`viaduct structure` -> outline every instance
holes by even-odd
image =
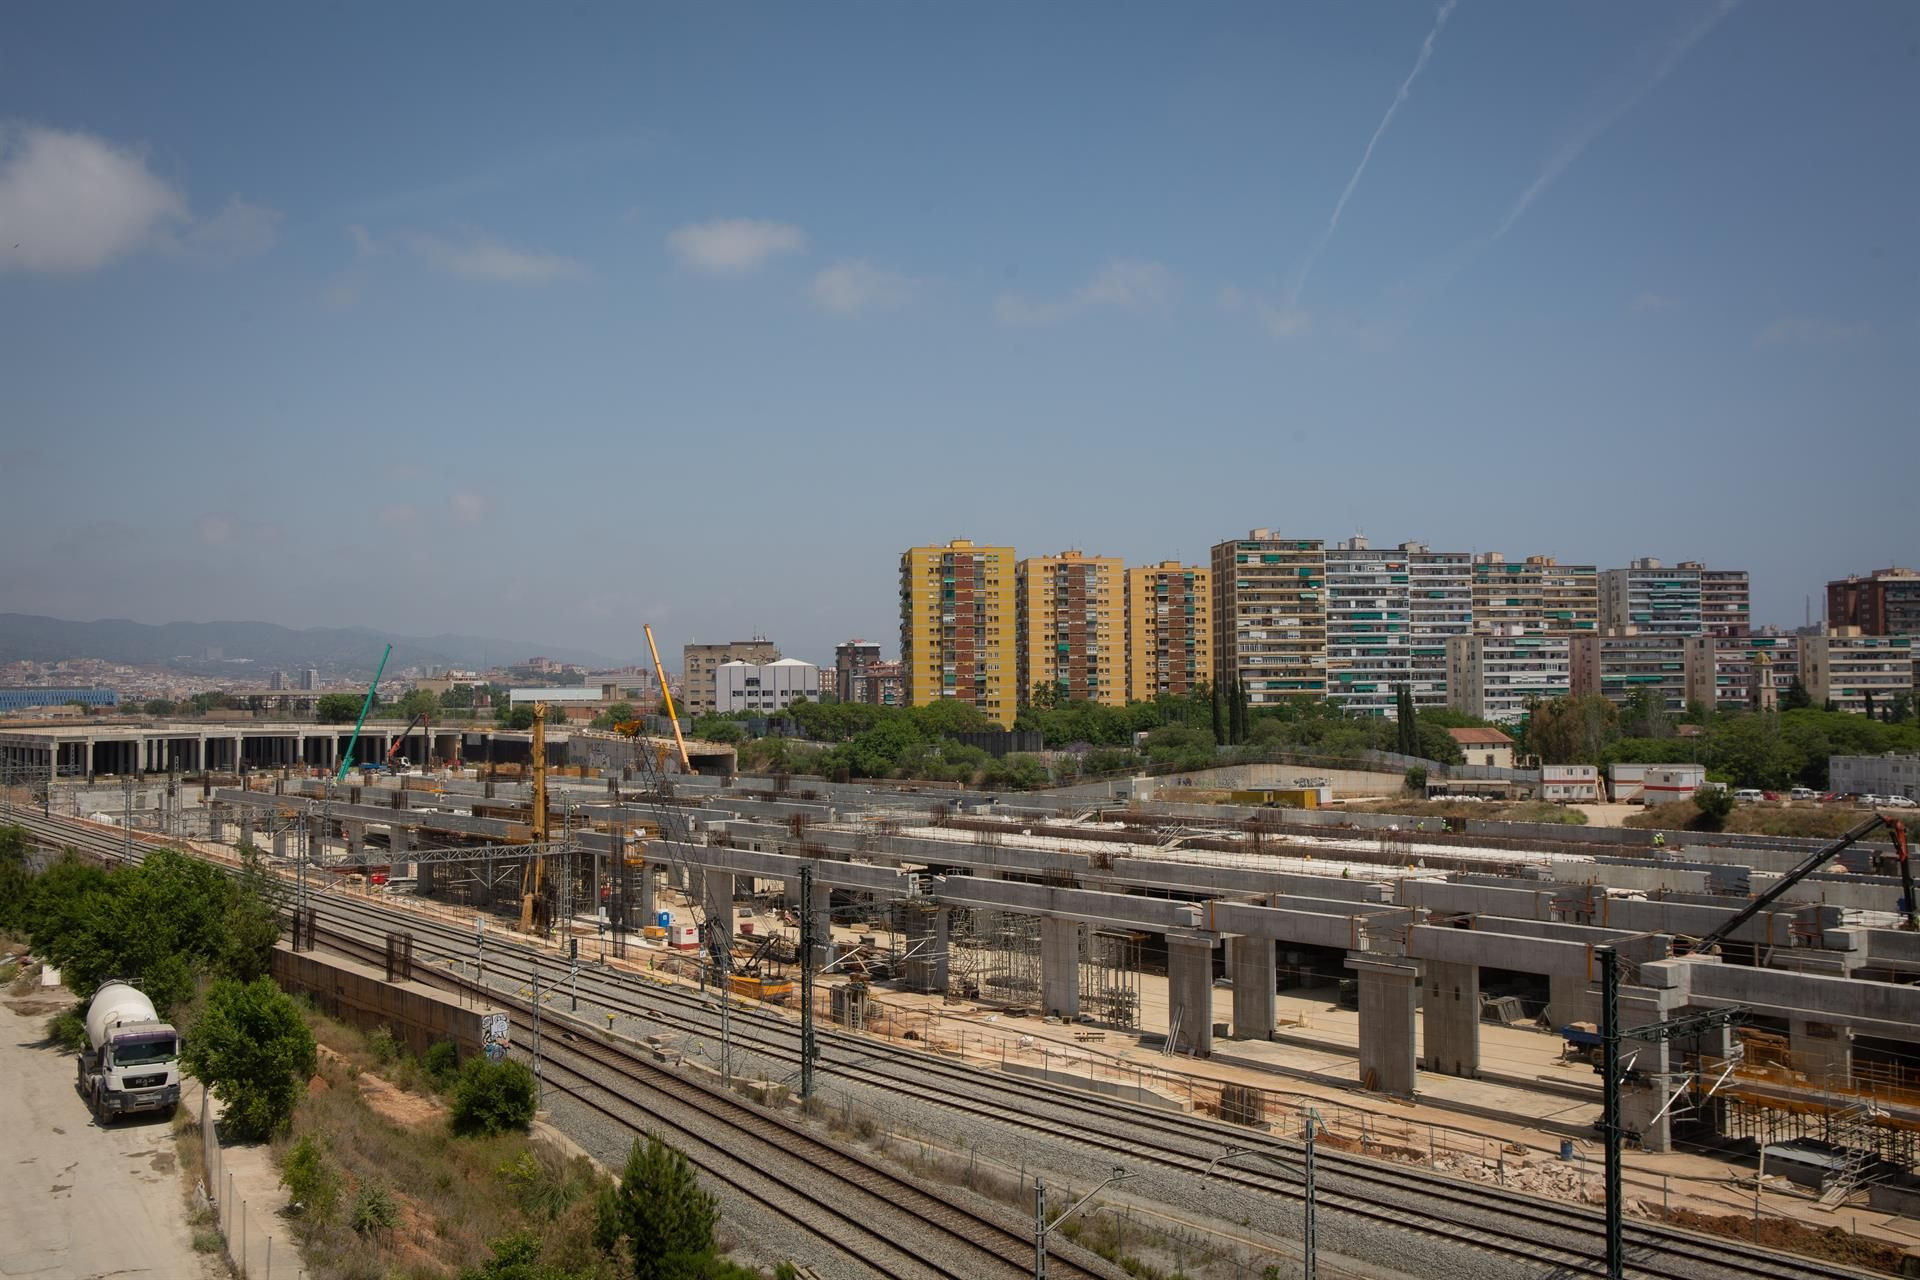
[[[1882,1123],[1907,1152],[1920,1128],[1920,1097],[1873,1071],[1920,1048],[1920,935],[1896,927],[1897,878],[1876,874],[1876,846],[1864,846],[1740,928],[1718,957],[1682,955],[1675,941],[1707,934],[1818,842],[1740,838],[1661,853],[1625,845],[1619,833],[1565,831],[1544,851],[1489,835],[1274,826],[1274,811],[1214,809],[1211,821],[1137,807],[1104,814],[1043,799],[947,791],[916,794],[856,784],[677,776],[670,802],[684,806],[693,843],[664,850],[651,836],[656,809],[615,780],[550,782],[550,830],[565,829],[594,903],[616,855],[645,839],[637,905],[650,917],[663,870],[726,920],[741,886],[773,881],[796,897],[800,866],[812,865],[816,912],[839,896],[916,904],[909,940],[927,944],[913,977],[935,990],[948,983],[947,940],[958,911],[1006,913],[1038,920],[1040,1009],[1070,1020],[1082,1015],[1086,936],[1095,929],[1145,935],[1164,948],[1168,986],[1167,1039],[1175,1053],[1208,1055],[1218,1035],[1261,1040],[1275,1033],[1278,955],[1303,953],[1344,969],[1358,987],[1359,1077],[1371,1089],[1412,1096],[1423,1073],[1481,1074],[1482,981],[1524,975],[1544,988],[1551,1025],[1598,1019],[1596,946],[1613,946],[1627,963],[1622,1022],[1629,1028],[1690,1011],[1738,1005],[1787,1045],[1797,1073],[1786,1083],[1727,1089],[1721,1098],[1790,1108],[1815,1097],[1872,1093]],[[356,863],[382,838],[399,875],[416,869],[418,893],[438,893],[449,863],[479,859],[517,868],[530,832],[523,785],[393,779],[337,793],[324,809]],[[1625,1122],[1649,1150],[1669,1147],[1676,1093],[1693,1087],[1702,1062],[1735,1063],[1734,1039],[1723,1030],[1711,1042],[1644,1043],[1622,1105]],[[216,840],[223,822],[316,821],[323,809],[318,784],[288,779],[274,792],[223,787],[213,793]],[[1231,978],[1230,1020],[1214,1023],[1214,981],[1221,971]]]

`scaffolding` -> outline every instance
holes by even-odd
[[[1008,912],[974,911],[967,945],[977,953],[968,969],[973,973],[982,1002],[1017,1007],[1039,1007],[1042,997],[1041,920],[1036,916]]]
[[[1120,1030],[1137,1030],[1140,1018],[1141,936],[1133,933],[1100,931],[1091,933],[1086,937],[1079,973],[1079,1003],[1083,1016]]]

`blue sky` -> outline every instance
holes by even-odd
[[[1920,5],[1677,1],[1459,4],[634,6],[31,7],[13,12],[0,54],[0,415],[5,431],[0,608],[86,618],[239,619],[523,636],[633,656],[645,620],[670,644],[764,633],[813,660],[851,634],[895,644],[898,551],[948,537],[1189,562],[1249,527],[1620,565],[1640,554],[1750,568],[1759,619],[1794,624],[1828,577],[1920,560],[1914,490],[1920,397]]]

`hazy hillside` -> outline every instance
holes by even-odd
[[[180,661],[201,668],[211,650],[228,660],[247,659],[264,670],[295,670],[308,667],[337,672],[372,671],[386,642],[394,644],[390,669],[424,665],[485,668],[541,654],[559,661],[611,666],[603,655],[542,642],[501,640],[457,635],[410,637],[383,635],[367,628],[317,628],[297,630],[262,622],[227,622],[144,624],[123,620],[77,622],[36,615],[0,613],[0,662],[26,660],[45,662],[68,658],[93,658],[115,662],[150,665]]]

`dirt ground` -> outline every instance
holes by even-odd
[[[0,1162],[0,1275],[45,1280],[116,1275],[147,1275],[209,1280],[220,1273],[204,1254],[194,1252],[180,1183],[171,1118],[157,1115],[124,1118],[103,1129],[96,1125],[76,1090],[74,1056],[45,1042],[44,1026],[49,1014],[70,1002],[37,992],[31,998],[0,1000],[0,1055],[10,1087],[0,1091],[0,1131],[7,1135],[7,1158]]]

